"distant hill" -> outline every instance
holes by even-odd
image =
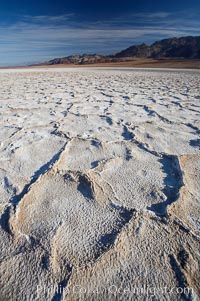
[[[166,39],[159,41],[158,41],[149,46],[145,44],[138,45],[136,46],[132,46],[120,52],[115,54],[115,57],[121,58],[122,57],[134,57],[165,58],[178,58],[195,59],[199,59],[200,57],[200,36],[196,37],[188,36],[189,37],[173,38]]]
[[[100,63],[109,62],[114,60],[108,56],[106,56],[95,54],[84,54],[82,55],[73,55],[66,57],[60,58],[56,58],[47,62],[47,64],[51,65],[54,64],[85,64]]]
[[[41,64],[42,65],[70,64],[77,64],[75,65],[88,64],[102,63],[119,62],[128,60],[132,57],[133,58],[152,58],[156,59],[167,58],[196,59],[200,59],[200,36],[195,37],[190,36],[186,37],[164,39],[156,42],[151,45],[143,44],[130,46],[130,47],[119,52],[114,54],[105,56],[98,54],[93,54],[73,55],[65,57],[60,58],[56,58],[49,61]]]

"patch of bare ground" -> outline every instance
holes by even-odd
[[[0,70],[1,87],[0,102],[1,113],[0,132],[0,276],[1,283],[0,300],[19,301],[32,301],[49,300],[53,301],[94,300],[173,300],[198,300],[200,295],[199,286],[199,242],[200,238],[199,209],[200,152],[199,147],[199,90],[200,82],[199,71],[167,71],[119,69],[87,68],[50,68],[46,67],[21,70]],[[153,64],[157,66],[161,63],[148,60],[133,61],[138,66]],[[164,60],[165,67],[172,63]]]

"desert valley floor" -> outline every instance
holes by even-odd
[[[81,69],[44,69],[0,70],[0,264],[0,301],[14,301],[133,300],[175,300],[199,300],[200,294],[199,282],[200,212],[200,71],[151,70],[91,68]]]

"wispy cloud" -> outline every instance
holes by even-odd
[[[65,56],[74,53],[92,52],[107,53],[111,53],[136,43],[146,42],[149,43],[161,38],[186,35],[199,35],[200,22],[198,18],[194,18],[187,14],[174,15],[167,12],[155,12],[153,13],[140,13],[117,17],[110,20],[98,20],[91,22],[81,20],[80,17],[73,14],[65,14],[57,16],[47,16],[43,15],[37,16],[21,16],[20,20],[12,24],[1,24],[0,29],[0,41],[1,45],[0,52],[0,64],[15,64],[25,62],[46,60],[58,56]]]
[[[68,13],[70,14],[65,14],[56,16],[40,15],[36,16],[26,15],[20,16],[21,19],[26,22],[31,23],[37,23],[35,24],[42,23],[48,24],[51,23],[57,23],[64,22],[68,21],[74,17],[76,15],[73,13]]]

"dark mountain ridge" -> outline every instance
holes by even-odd
[[[97,63],[118,62],[123,61],[129,58],[152,58],[156,59],[165,58],[171,58],[194,59],[200,59],[200,36],[192,37],[194,36],[186,36],[188,37],[175,38],[170,38],[157,41],[150,45],[144,43],[139,45],[134,45],[127,48],[117,53],[111,55],[89,54],[77,55],[73,55],[61,58],[56,58],[45,63],[46,65],[63,64],[90,64]]]
[[[145,44],[138,45],[136,46],[132,46],[120,52],[115,54],[115,57],[127,57],[134,56],[138,57],[161,58],[180,58],[195,59],[200,58],[200,36],[196,37],[188,36],[189,37],[174,38],[164,39],[160,41],[156,41],[156,42],[149,46]]]

